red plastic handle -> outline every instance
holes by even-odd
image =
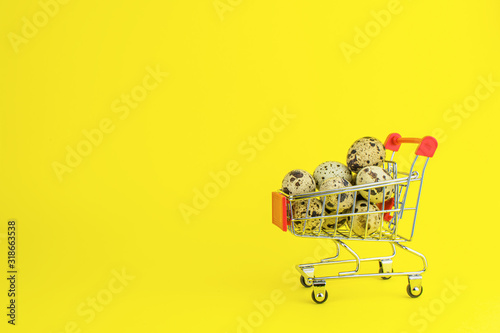
[[[419,144],[415,152],[416,155],[429,157],[433,157],[438,145],[437,141],[434,137],[430,136],[426,136],[421,139],[417,138],[402,138],[400,134],[396,133],[391,133],[387,138],[384,145],[386,149],[394,151],[398,151],[402,143],[414,143]]]

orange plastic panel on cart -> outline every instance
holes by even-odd
[[[287,198],[282,194],[278,192],[272,192],[272,222],[282,230],[287,232]]]

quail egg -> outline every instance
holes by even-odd
[[[354,200],[354,196],[353,192],[348,192],[344,193],[338,194],[333,194],[326,196],[326,208],[331,211],[336,211],[338,206],[338,210],[341,211],[352,207]],[[345,188],[351,186],[350,182],[345,179],[341,177],[332,177],[323,181],[319,189],[321,191],[327,191]]]
[[[328,161],[320,164],[315,170],[313,174],[316,184],[317,188],[319,188],[322,182],[327,179],[333,177],[341,177],[345,179],[350,182],[352,182],[352,176],[351,172],[348,167],[343,164],[339,162],[332,161]]]
[[[371,137],[366,137],[356,140],[348,151],[347,158],[347,165],[352,172],[356,173],[363,168],[367,166],[382,166],[383,162],[385,158],[385,149],[384,145],[380,141],[375,138]]]
[[[385,170],[380,167],[374,166],[370,166],[364,168],[358,173],[356,181],[357,185],[367,184],[385,181],[392,179],[389,173]],[[394,195],[395,189],[394,185],[387,185],[379,187],[366,190],[359,190],[359,192],[364,199],[368,200],[368,191],[370,191],[370,202],[374,204],[381,203],[389,199]],[[385,189],[385,197],[384,194],[384,187]]]
[[[293,218],[297,219],[298,218],[314,217],[322,215],[322,203],[319,199],[313,198],[308,200],[301,200],[293,202],[292,205]],[[318,230],[321,219],[312,219],[305,221],[294,221],[295,231],[296,233],[309,232]],[[306,226],[304,231],[304,222]]]
[[[329,215],[334,215],[334,217],[326,217],[322,225],[322,229],[327,232],[334,232],[335,230],[335,224],[337,224],[337,230],[338,230],[343,226],[345,225],[345,222],[347,222],[348,218],[347,216],[343,216],[339,213],[338,217],[336,214],[336,211],[330,211],[326,210],[326,214]]]
[[[287,173],[282,182],[282,191],[287,194],[291,195],[295,195],[302,194],[315,191],[316,187],[315,181],[312,175],[306,171],[301,169],[297,169],[291,171]]]
[[[365,235],[365,229],[366,231],[366,235],[369,235],[378,230],[382,221],[382,213],[369,213],[369,214],[350,216],[348,218],[348,225],[356,235],[364,237]],[[367,200],[361,200],[356,203],[354,213],[368,212],[368,205],[370,212],[380,211],[376,206],[372,204],[368,204]]]

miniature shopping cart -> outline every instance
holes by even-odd
[[[424,255],[401,244],[410,241],[414,234],[424,175],[429,158],[433,156],[437,146],[436,138],[428,136],[421,139],[403,138],[397,132],[388,136],[385,142],[385,149],[393,151],[390,160],[385,160],[382,167],[392,178],[381,182],[359,185],[326,191],[314,192],[298,195],[288,195],[282,191],[272,193],[273,215],[273,223],[285,231],[289,231],[298,237],[332,239],[336,246],[336,256],[323,259],[319,262],[301,264],[296,266],[300,274],[300,281],[304,287],[313,287],[312,298],[317,304],[327,301],[326,280],[333,279],[361,277],[380,277],[385,280],[393,276],[408,276],[407,294],[413,298],[419,297],[423,291],[421,274],[425,272],[428,264]],[[389,242],[393,253],[387,256],[362,258],[343,241],[352,240],[379,242]],[[398,272],[393,270],[392,261],[396,254],[396,246],[420,258],[424,264],[422,270]],[[418,143],[413,162],[408,162],[409,170],[405,172],[399,170],[394,158],[402,143]],[[394,191],[393,197],[377,205],[377,209],[369,204],[366,211],[359,212],[355,209],[356,201],[363,198],[359,195],[363,190],[370,204],[370,196],[383,191],[383,198],[386,198],[386,191]],[[341,196],[353,193],[354,205],[346,211],[339,211],[340,204],[334,211],[329,211],[325,204],[327,197],[336,196],[339,203]],[[324,276],[317,276],[314,271],[318,267],[336,264],[356,265],[353,270],[341,271],[336,275]],[[372,273],[360,273],[360,264],[371,261],[379,262],[379,271]],[[311,200],[320,200],[322,207],[321,216],[310,211]],[[353,219],[365,218],[364,233],[358,229],[353,231]],[[370,214],[378,214],[378,225],[375,231],[369,227]],[[341,246],[355,259],[338,260]],[[308,205],[304,214],[294,214],[297,204]]]

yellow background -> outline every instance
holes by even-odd
[[[1,89],[0,108],[0,237],[2,277],[6,269],[5,232],[9,218],[18,221],[18,315],[15,329],[6,323],[7,281],[1,283],[2,332],[147,332],[174,331],[249,332],[359,330],[401,332],[496,332],[500,327],[500,308],[496,258],[498,251],[495,189],[500,185],[494,172],[498,161],[499,85],[472,111],[459,116],[446,111],[474,94],[482,78],[500,82],[500,3],[496,1],[401,1],[388,26],[372,31],[369,43],[348,61],[341,49],[342,42],[354,45],[356,34],[374,22],[372,11],[388,10],[388,1],[343,2],[307,1],[220,0],[218,13],[212,1],[72,1],[60,5],[57,13],[15,50],[8,36],[21,36],[24,23],[42,10],[39,2],[33,1],[4,1],[0,6]],[[369,134],[382,140],[393,131],[412,138],[435,134],[441,144],[429,165],[413,247],[427,256],[430,270],[423,275],[424,294],[416,300],[405,295],[406,277],[395,277],[387,281],[374,278],[329,281],[329,300],[320,306],[311,302],[310,290],[299,287],[294,265],[325,251],[317,240],[300,239],[271,225],[271,192],[279,188],[284,174],[297,167],[311,171],[324,160],[344,161],[348,147],[358,138]],[[59,181],[52,164],[65,162],[67,150],[85,140],[82,131],[95,129],[107,117],[115,126],[81,163]],[[182,205],[193,205],[194,193],[213,181],[209,173],[223,171],[231,160],[239,164],[238,172],[189,222],[180,214]],[[112,103],[141,84],[149,68],[169,73],[125,119],[113,111]],[[296,116],[251,158],[240,150],[267,127],[278,109]],[[77,310],[93,298],[113,295],[92,320]],[[109,284],[119,285],[113,276],[123,270],[131,277],[119,292],[110,294]],[[352,245],[368,256],[385,247],[359,243]],[[465,287],[449,302],[443,302],[443,293],[450,298],[449,282]],[[394,268],[409,266],[413,259],[402,255]],[[272,295],[279,295],[279,304],[269,305]],[[432,315],[425,320],[419,311],[427,311]],[[250,319],[256,327],[243,325]]]

